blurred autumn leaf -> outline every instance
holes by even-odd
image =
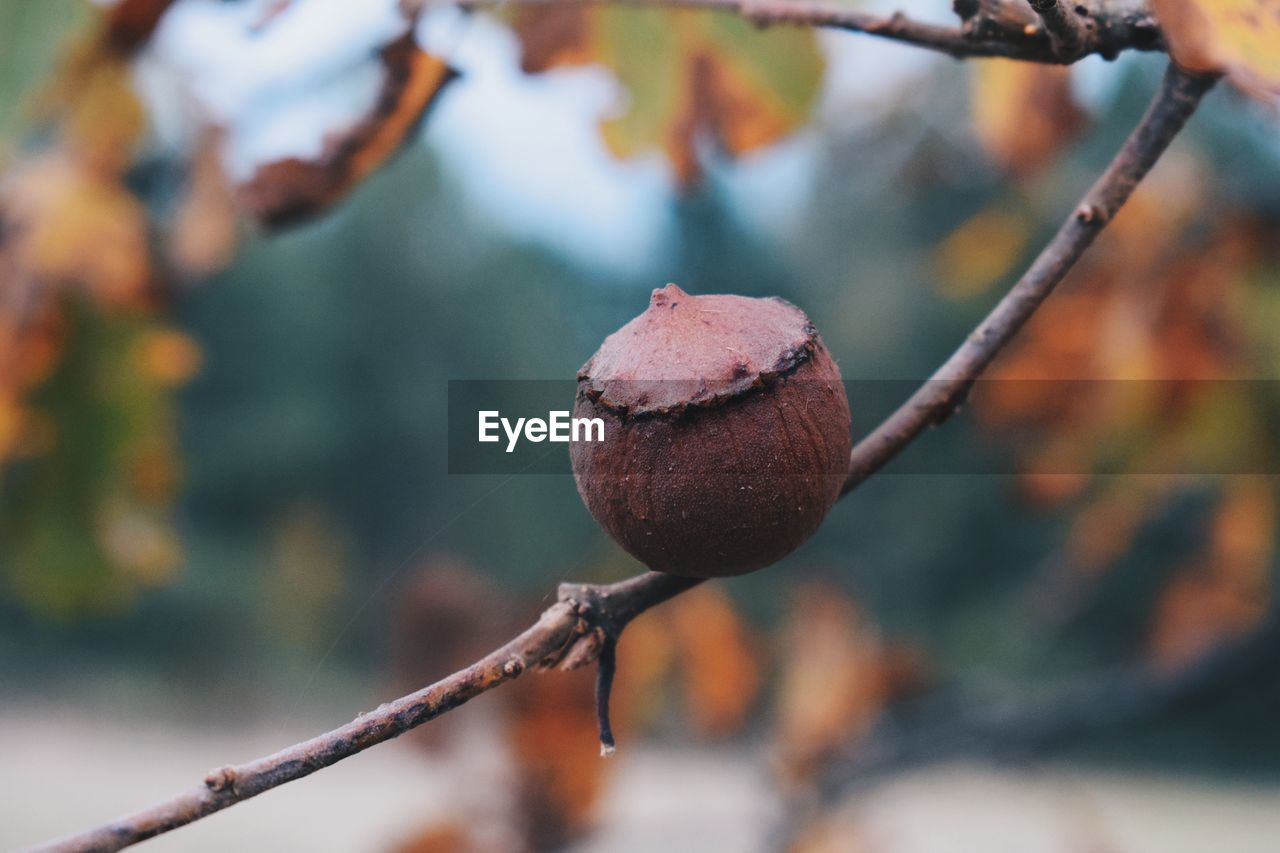
[[[1024,430],[1031,440],[1013,442],[1027,473],[1028,496],[1034,496],[1041,475],[1085,473],[1125,457],[1133,471],[1211,470],[1214,462],[1247,459],[1269,445],[1259,431],[1261,412],[1241,411],[1242,394],[1223,395],[1220,380],[1245,377],[1252,345],[1246,298],[1248,277],[1269,246],[1266,230],[1232,218],[1207,227],[1196,219],[1197,179],[1186,171],[1194,167],[1171,160],[1138,192],[1088,259],[1070,276],[1058,298],[1028,325],[1028,332],[1002,355],[974,395],[979,419],[987,428]],[[1062,488],[1063,483],[1044,480],[1049,498]]]
[[[1031,238],[1031,219],[1006,201],[999,201],[973,214],[936,246],[931,253],[931,271],[937,281],[940,292],[951,298],[963,298],[981,293],[998,282],[1014,270]]]
[[[1191,70],[1225,72],[1231,80],[1247,91],[1264,98],[1273,98],[1280,94],[1280,0],[1151,0],[1151,4],[1164,32],[1174,59]]]
[[[1257,321],[1256,272],[1275,263],[1274,225],[1247,210],[1202,219],[1203,184],[1193,160],[1173,157],[1158,169],[1063,285],[1062,292],[1030,322],[1026,333],[998,359],[973,396],[979,423],[999,434],[1018,460],[1022,495],[1042,504],[1071,503],[1071,524],[1049,576],[1039,578],[1038,615],[1059,622],[1072,618],[1102,574],[1129,552],[1138,533],[1164,510],[1185,483],[1171,476],[1097,477],[1099,471],[1158,473],[1272,470],[1275,454],[1272,382],[1247,382],[1279,338],[1275,324]],[[1210,508],[1210,544],[1201,556],[1177,570],[1155,596],[1149,647],[1151,661],[1167,667],[1188,663],[1216,642],[1254,626],[1269,602],[1269,573],[1275,554],[1273,489],[1252,480],[1204,474],[1199,481],[1220,481],[1218,505]]]
[[[210,130],[197,147],[190,166],[188,184],[185,194],[174,217],[169,244],[169,259],[183,274],[196,278],[208,276],[229,264],[239,244],[239,212],[234,190],[220,163],[218,135]]]
[[[168,513],[176,488],[179,466],[170,368],[149,370],[148,359],[156,346],[172,346],[176,332],[135,311],[104,314],[78,301],[60,315],[65,345],[52,376],[27,397],[20,459],[8,473],[0,506],[0,532],[14,557],[5,578],[19,599],[33,609],[64,618],[128,607],[137,591],[168,582],[179,565],[183,553]]]
[[[170,397],[200,369],[201,350],[189,337],[156,322],[171,275],[206,276],[230,261],[238,242],[239,201],[221,166],[218,131],[207,129],[186,164],[186,191],[170,226],[157,230],[131,179],[148,120],[134,87],[131,61],[153,32],[172,0],[125,0],[98,11],[64,49],[61,60],[32,100],[31,117],[45,144],[9,168],[0,202],[0,461],[6,468],[0,520],[18,555],[7,577],[22,601],[61,614],[97,612],[127,605],[134,590],[171,579],[182,552],[169,518],[177,469]],[[319,161],[288,160],[263,166],[239,195],[262,220],[276,225],[320,212],[388,159],[404,142],[453,71],[419,49],[409,33],[381,50],[385,84],[369,116],[329,143]],[[295,531],[280,541],[280,554],[304,549],[312,537]],[[84,366],[84,347],[95,348],[93,363],[115,366],[113,375]],[[280,557],[284,583],[293,559]],[[101,426],[97,433],[81,432],[91,423]]]
[[[686,708],[695,731],[707,737],[722,737],[739,731],[745,723],[763,682],[760,645],[738,613],[727,593],[719,586],[703,585],[679,597],[669,608],[670,623],[680,665]]]
[[[12,254],[12,262],[27,276],[44,283],[50,294],[62,287],[80,286],[110,305],[135,304],[144,297],[151,275],[145,210],[133,195],[121,185],[118,174],[104,173],[73,152],[66,151],[43,156],[14,175],[3,200],[8,237],[4,249]]]
[[[601,760],[597,737],[594,694],[594,672],[587,668],[567,672],[550,670],[512,682],[507,701],[511,710],[508,724],[515,764],[521,829],[528,850],[559,849],[582,835],[591,825],[597,803],[614,763]]]
[[[995,162],[1018,177],[1025,177],[1038,171],[1048,164],[1087,127],[1087,116],[1076,103],[1071,92],[1070,68],[995,59],[975,62],[971,86],[972,116],[977,137]]]
[[[784,776],[796,781],[812,778],[838,748],[865,736],[889,700],[915,689],[925,678],[924,666],[915,652],[885,644],[878,630],[848,594],[832,584],[814,581],[799,586],[792,597],[784,624],[780,657],[780,680],[776,690],[776,725],[774,735]]]
[[[295,223],[326,210],[395,153],[406,142],[442,89],[457,75],[446,63],[418,48],[412,30],[382,49],[380,54],[384,73],[382,88],[369,115],[344,132],[326,141],[323,153],[315,160],[288,158],[261,165],[239,193],[242,202],[264,225],[279,226]]]
[[[27,607],[65,618],[129,606],[137,591],[170,581],[182,560],[182,549],[170,517],[179,473],[173,393],[200,368],[201,350],[187,335],[156,320],[158,301],[148,213],[126,182],[146,120],[124,55],[149,34],[160,12],[131,1],[119,4],[70,45],[61,65],[35,101],[35,117],[52,140],[46,150],[18,162],[7,177],[0,200],[0,461],[5,465],[0,525],[13,556],[4,580]]]
[[[172,4],[174,0],[119,0],[107,11],[104,22],[104,41],[108,47],[122,53],[132,53],[139,49],[150,37],[164,14]]]
[[[395,689],[402,693],[417,690],[477,660],[507,640],[519,623],[518,610],[509,593],[490,581],[485,574],[456,556],[439,552],[426,558],[396,586],[390,628],[392,669]],[[447,714],[428,726],[419,727],[406,735],[414,743],[429,750],[439,750],[452,735],[456,717]]]
[[[714,739],[730,736],[742,730],[756,702],[765,677],[762,645],[749,624],[742,618],[730,596],[719,587],[704,585],[685,593],[667,607],[647,614],[627,627],[618,648],[618,676],[614,690],[616,728],[625,735],[655,720],[672,700],[679,698],[688,728],[697,736]]]
[[[1277,508],[1274,484],[1263,478],[1242,478],[1228,482],[1211,520],[1209,543],[1201,555],[1179,571],[1162,590],[1155,607],[1147,651],[1155,665],[1168,669],[1188,665],[1224,640],[1241,635],[1259,624],[1268,612],[1272,595],[1271,568],[1275,547]]]
[[[522,68],[532,74],[556,68],[598,63],[611,71],[628,93],[625,112],[604,122],[601,129],[607,146],[621,159],[657,149],[668,155],[681,185],[693,184],[700,173],[698,146],[703,139],[713,140],[729,156],[740,156],[762,148],[797,130],[809,116],[820,86],[824,65],[814,34],[804,28],[777,28],[762,32],[741,17],[683,10],[633,9],[597,6],[517,9],[511,17],[522,47]]]

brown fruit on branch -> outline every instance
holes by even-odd
[[[653,292],[648,310],[609,337],[579,372],[575,417],[603,419],[604,441],[574,441],[569,448],[578,490],[594,518],[627,551],[653,570],[694,577],[732,576],[763,568],[793,551],[815,531],[838,496],[847,468],[851,444],[849,407],[837,366],[803,311],[780,299],[720,295],[690,296],[673,284]]]

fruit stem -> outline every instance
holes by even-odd
[[[597,674],[595,695],[597,716],[602,757],[608,757],[614,754],[616,745],[610,719],[610,699],[616,668],[616,639],[607,632],[601,645],[597,661]]]

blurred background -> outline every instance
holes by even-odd
[[[273,751],[449,673],[515,633],[545,605],[559,580],[614,580],[640,570],[593,525],[567,475],[461,476],[446,473],[448,379],[566,379],[660,286],[789,298],[813,318],[855,391],[885,379],[894,399],[943,360],[1027,264],[1136,122],[1165,65],[1161,54],[1086,59],[1069,70],[996,61],[963,62],[853,34],[769,30],[695,13],[554,8],[467,16],[440,9],[410,22],[394,0],[0,1],[0,848],[16,848],[110,818],[197,782],[209,768]],[[1274,601],[1280,329],[1280,138],[1275,107],[1222,85],[1115,222],[994,368],[987,382],[960,414],[838,505],[814,540],[769,571],[696,590],[634,622],[620,645],[617,758],[598,759],[589,672],[525,677],[400,740],[149,844],[154,850],[283,849],[374,851],[558,850],[1069,851],[1271,850],[1280,827],[1280,635]],[[946,3],[904,2],[920,18],[952,21]],[[876,423],[853,393],[855,435]],[[936,473],[962,459],[991,474]]]

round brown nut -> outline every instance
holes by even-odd
[[[624,549],[653,570],[698,578],[738,575],[768,566],[794,550],[816,530],[838,496],[846,473],[851,445],[850,411],[838,368],[806,314],[781,299],[718,295],[691,296],[673,284],[653,292],[648,310],[607,338],[579,372],[574,417],[603,419],[604,441],[574,441],[569,447],[578,490],[593,517]]]

